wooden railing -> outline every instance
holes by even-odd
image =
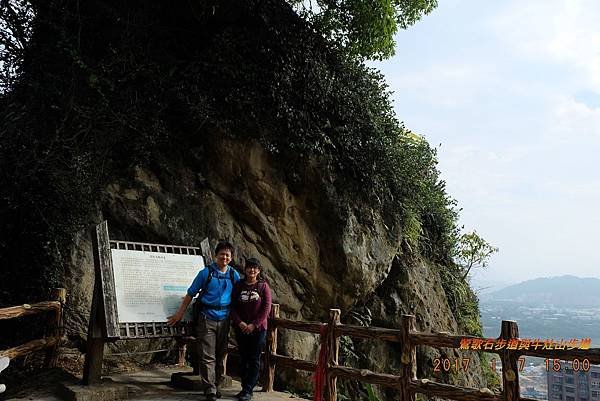
[[[44,367],[54,367],[56,363],[58,354],[58,348],[63,331],[63,307],[66,301],[66,289],[60,288],[55,290],[53,300],[49,301],[32,304],[27,304],[0,309],[0,320],[10,319],[48,312],[52,312],[48,320],[49,332],[53,334],[40,339],[33,340],[15,347],[3,350],[0,350],[0,357],[7,357],[11,360],[20,357],[22,357],[34,352],[45,349],[46,351],[44,363]]]
[[[426,379],[417,379],[416,346],[420,345],[461,349],[461,341],[484,340],[488,339],[471,336],[460,336],[443,333],[425,334],[416,331],[415,317],[411,315],[402,315],[400,329],[394,329],[340,324],[340,309],[331,309],[329,323],[295,321],[279,317],[279,304],[273,304],[269,324],[265,358],[267,367],[265,383],[265,391],[272,391],[276,366],[285,367],[314,372],[317,366],[316,362],[277,354],[277,339],[278,329],[282,328],[311,333],[326,334],[321,340],[321,347],[327,347],[328,360],[325,369],[326,375],[324,401],[333,401],[337,400],[337,378],[352,379],[360,382],[374,384],[400,390],[402,401],[415,401],[417,393],[463,401],[534,401],[520,396],[518,372],[519,372],[518,360],[523,355],[565,360],[585,359],[591,364],[600,364],[600,348],[562,350],[536,349],[486,349],[482,351],[498,354],[502,364],[502,392],[494,392],[486,388],[471,388],[439,383]],[[376,339],[400,344],[401,350],[400,358],[401,368],[399,374],[380,373],[338,365],[339,341],[340,336],[347,336],[364,339]],[[502,321],[500,339],[507,341],[519,338],[517,322],[511,321]]]

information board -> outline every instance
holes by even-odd
[[[111,249],[116,299],[118,307],[118,322],[166,322],[168,316],[176,312],[188,288],[199,271],[204,268],[204,261],[201,255],[191,255],[144,251],[117,249]],[[189,308],[183,320],[191,320],[191,308]]]

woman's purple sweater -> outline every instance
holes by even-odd
[[[268,284],[264,281],[259,281],[253,284],[246,284],[244,280],[240,280],[233,288],[231,297],[232,301],[231,316],[235,326],[238,327],[241,322],[254,325],[259,332],[267,329],[267,322],[271,308],[271,304],[272,300],[271,291]]]

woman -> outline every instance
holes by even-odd
[[[232,292],[232,304],[231,315],[233,320],[240,356],[240,373],[242,385],[242,391],[236,395],[240,401],[248,401],[252,398],[253,390],[258,380],[260,368],[260,357],[266,341],[267,321],[271,307],[271,291],[268,284],[261,275],[261,265],[257,258],[251,258],[246,261],[244,270],[245,279],[237,282]]]

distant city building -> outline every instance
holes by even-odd
[[[546,393],[537,389],[536,389],[534,385],[529,385],[522,388],[521,389],[521,396],[542,400],[546,399]]]
[[[548,379],[548,401],[600,401],[600,366],[587,364],[580,360],[572,362],[560,361],[560,370],[554,370],[553,360],[549,360],[547,377]]]

